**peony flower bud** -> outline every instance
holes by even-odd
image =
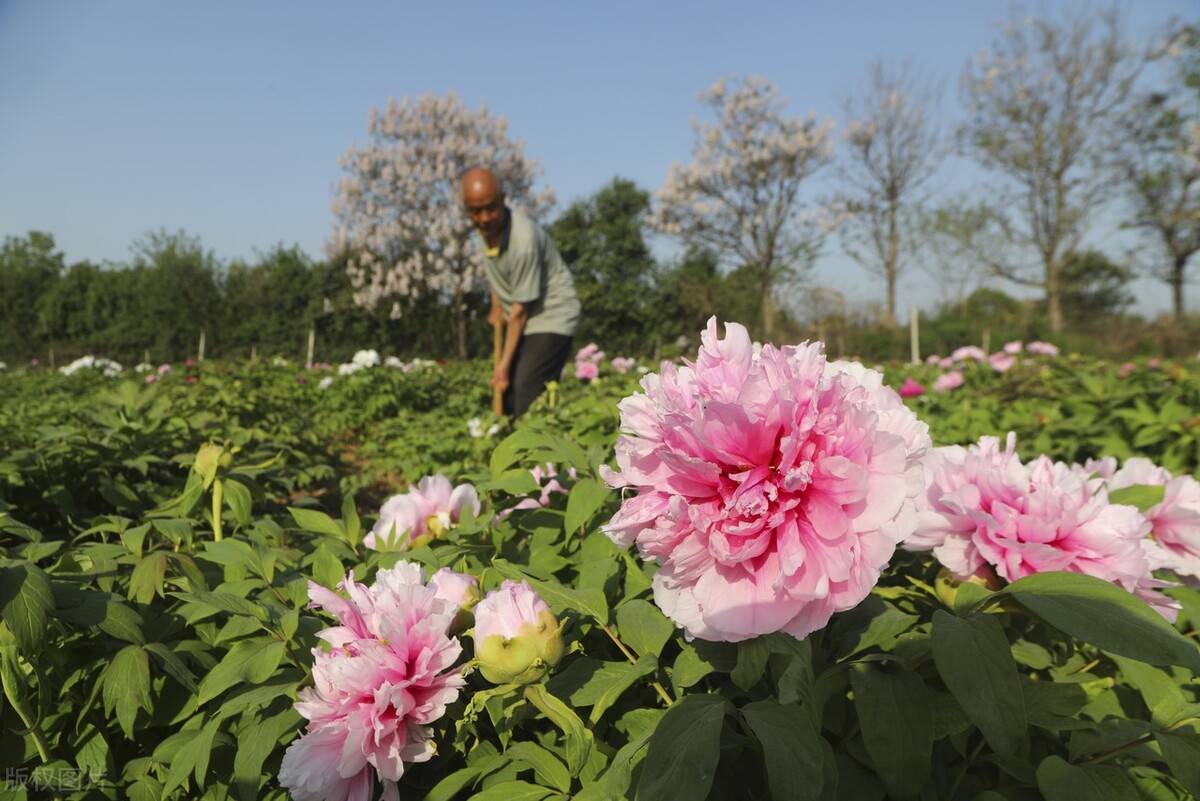
[[[481,596],[478,580],[474,576],[455,572],[447,568],[441,568],[430,577],[427,585],[435,590],[436,597],[458,607],[458,611],[449,627],[450,632],[457,634],[470,627],[472,617],[471,610],[479,603]]]
[[[548,606],[527,583],[506,580],[499,588],[489,593],[475,608],[475,626],[473,635],[477,662],[484,677],[494,684],[516,683],[525,684],[539,680],[548,668],[557,665],[564,651],[560,625]]]

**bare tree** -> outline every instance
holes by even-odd
[[[973,202],[963,195],[954,196],[939,204],[921,209],[919,227],[920,257],[918,261],[920,269],[931,278],[938,289],[942,303],[952,303],[962,309],[970,293],[984,282],[989,274],[976,253],[993,251],[1003,246],[991,210],[985,203]]]
[[[959,131],[963,145],[980,163],[1006,180],[988,194],[997,196],[993,206],[995,217],[1013,247],[980,255],[995,273],[1016,283],[1043,288],[1051,330],[1060,331],[1063,324],[1060,273],[1064,262],[1081,244],[1091,216],[1111,195],[1110,172],[1100,168],[1113,139],[1142,63],[1124,37],[1118,12],[1113,8],[1102,11],[1076,10],[1059,21],[1029,18],[1013,19],[990,46],[967,67],[962,78],[962,91],[968,118]]]
[[[1157,55],[1173,62],[1169,65],[1170,83],[1165,89],[1142,95],[1133,106],[1124,127],[1126,134],[1114,164],[1124,182],[1131,205],[1132,217],[1126,226],[1143,231],[1152,245],[1147,259],[1143,250],[1133,254],[1143,270],[1171,286],[1174,316],[1180,320],[1185,313],[1184,292],[1188,264],[1200,248],[1200,27],[1179,27],[1167,37],[1167,44]]]
[[[763,77],[750,77],[740,81],[718,81],[699,99],[715,113],[716,123],[693,123],[695,138],[692,163],[672,166],[664,186],[658,191],[650,222],[661,231],[679,236],[689,245],[711,249],[728,265],[747,268],[755,276],[761,311],[761,332],[769,338],[775,330],[775,291],[780,284],[800,275],[812,265],[827,230],[819,211],[803,209],[799,193],[804,182],[831,158],[830,124],[813,118],[787,117],[778,89]]]
[[[896,284],[916,247],[919,230],[917,210],[924,197],[924,190],[940,163],[939,133],[933,121],[940,94],[936,86],[920,77],[909,64],[874,63],[869,67],[867,83],[858,95],[844,100],[846,152],[836,170],[841,188],[837,199],[847,215],[840,228],[843,249],[866,270],[883,278],[886,284],[885,323],[896,325]]]

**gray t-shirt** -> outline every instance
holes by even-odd
[[[514,302],[524,304],[530,314],[523,333],[551,333],[572,336],[575,332],[581,311],[571,275],[554,243],[541,227],[520,211],[510,209],[508,231],[497,256],[489,255],[485,248],[485,271],[491,289],[499,299],[506,314]]]

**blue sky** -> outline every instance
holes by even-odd
[[[859,85],[869,60],[906,58],[946,83],[944,112],[948,121],[957,106],[957,78],[968,58],[991,40],[994,21],[1008,16],[1008,3],[979,0],[689,3],[442,3],[274,1],[138,2],[131,0],[0,0],[0,237],[38,229],[52,232],[70,260],[117,261],[127,258],[130,244],[148,230],[187,229],[223,258],[252,257],[257,249],[295,243],[317,256],[333,224],[329,207],[340,153],[365,138],[368,111],[388,98],[451,90],[508,117],[511,131],[542,164],[561,204],[585,196],[619,174],[652,189],[661,183],[671,162],[688,159],[697,93],[723,75],[758,73],[778,83],[793,112],[838,116],[841,97]],[[841,255],[832,244],[814,277],[860,301],[883,296],[870,277]],[[1172,17],[1196,14],[1195,0],[1140,0],[1125,9],[1133,32],[1145,35]],[[902,284],[902,301],[925,304],[934,289],[916,272]],[[1138,282],[1143,312],[1165,309],[1167,295],[1156,283]],[[941,180],[945,186],[968,184],[977,177],[968,166],[952,165]]]

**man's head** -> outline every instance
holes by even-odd
[[[489,239],[498,239],[505,223],[504,193],[496,176],[486,168],[476,167],[468,171],[462,178],[462,193],[464,205],[473,224]]]

